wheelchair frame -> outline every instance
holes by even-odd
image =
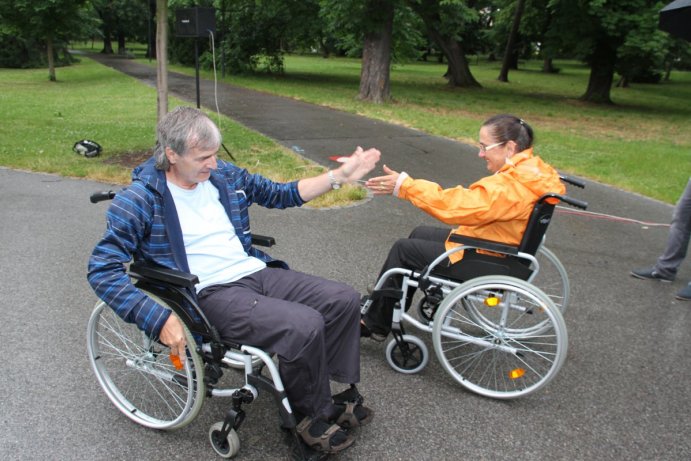
[[[209,431],[209,440],[215,452],[223,458],[230,458],[239,452],[240,442],[237,433],[246,416],[242,406],[253,402],[262,390],[272,395],[278,407],[282,428],[290,432],[295,445],[292,455],[301,459],[312,459],[321,456],[301,441],[296,429],[297,424],[277,367],[270,354],[256,347],[223,341],[190,294],[198,280],[195,275],[136,261],[129,265],[128,273],[137,287],[177,315],[183,324],[186,337],[186,358],[181,364],[170,353],[170,349],[155,338],[150,338],[134,324],[125,322],[103,301],[97,302],[87,325],[87,351],[92,368],[103,390],[117,409],[134,422],[153,429],[174,430],[191,423],[200,411],[205,397],[230,397],[232,403],[223,420],[212,425]],[[245,380],[240,388],[222,388],[218,382],[228,368],[242,370]],[[252,239],[253,245],[274,246],[275,240],[271,237],[256,235]],[[94,193],[91,197],[92,203],[114,198],[115,191]],[[269,372],[267,377],[262,372],[265,368]]]
[[[430,354],[425,343],[415,335],[406,334],[404,323],[431,334],[436,355],[446,372],[462,386],[483,396],[500,399],[508,399],[527,396],[547,385],[557,374],[564,362],[568,347],[568,337],[563,314],[568,305],[570,288],[567,273],[558,258],[542,244],[557,201],[585,209],[588,203],[558,194],[544,194],[535,204],[521,243],[517,246],[452,234],[450,240],[461,245],[439,255],[429,266],[420,271],[394,267],[380,276],[369,299],[364,302],[361,310],[364,315],[375,300],[384,296],[395,299],[391,330],[393,338],[386,347],[387,362],[394,370],[407,374],[418,373],[428,364]],[[502,257],[485,257],[487,261],[473,261],[467,271],[481,274],[461,281],[434,272],[452,253],[480,249]],[[409,292],[419,287],[423,296],[418,303],[418,319],[409,312]],[[386,280],[393,276],[402,276],[401,290],[382,289]],[[582,188],[583,183],[573,178],[562,176],[563,181]],[[546,293],[536,285],[535,280],[547,285],[550,277],[557,280],[551,280]],[[495,275],[491,272],[500,266],[507,275]],[[543,267],[550,276],[538,278]]]

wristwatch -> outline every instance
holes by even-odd
[[[336,179],[334,175],[333,170],[329,170],[327,174],[331,184],[331,189],[335,190],[339,189],[341,187],[341,183],[339,183]]]

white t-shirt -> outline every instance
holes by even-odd
[[[209,180],[198,183],[194,189],[183,189],[168,181],[167,184],[175,203],[181,227],[186,254],[191,273],[197,275],[200,281],[196,286],[197,293],[211,285],[232,282],[267,267],[264,262],[246,253],[219,199],[219,192]]]

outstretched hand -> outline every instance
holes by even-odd
[[[379,160],[381,155],[380,151],[374,148],[363,150],[362,147],[358,146],[354,153],[346,159],[342,166],[337,170],[345,183],[350,183],[360,179],[375,168],[376,164]]]
[[[385,175],[372,178],[365,183],[365,187],[372,191],[376,195],[388,195],[392,194],[394,190],[399,177],[400,173],[390,169],[387,165],[383,165],[383,170]]]

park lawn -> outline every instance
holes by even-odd
[[[554,64],[562,70],[557,74],[542,74],[537,61],[522,62],[519,71],[510,71],[508,84],[496,80],[501,63],[472,59],[471,70],[483,89],[449,89],[443,76],[445,65],[419,62],[394,65],[391,74],[392,101],[381,106],[358,101],[360,59],[286,55],[284,75],[221,76],[220,63],[217,63],[217,77],[223,81],[245,87],[285,96],[411,127],[432,134],[474,144],[481,121],[496,113],[513,113],[527,120],[536,131],[536,152],[563,171],[593,179],[670,203],[675,202],[688,180],[691,169],[691,103],[691,72],[672,72],[671,80],[660,84],[634,84],[629,88],[612,88],[613,106],[606,106],[582,103],[578,98],[585,92],[589,74],[587,66],[571,61],[558,61]],[[194,68],[172,65],[169,70],[193,74]],[[201,70],[202,78],[213,79],[213,72]]]
[[[0,69],[0,106],[2,110],[2,123],[0,127],[0,166],[122,184],[129,184],[131,167],[149,157],[155,141],[156,107],[156,90],[132,78],[83,57],[79,64],[57,69],[58,82],[49,82],[46,69],[17,70],[13,69]],[[225,145],[235,158],[238,165],[278,181],[290,181],[325,171],[323,167],[307,161],[269,139],[225,117],[218,118],[217,113],[208,113],[221,127]],[[362,187],[348,186],[310,202],[311,207],[325,207],[347,204],[366,197],[366,191]],[[88,159],[72,152],[73,143],[86,138],[98,142],[104,149],[99,157]],[[171,97],[169,107],[186,104],[182,101]],[[222,149],[218,157],[229,159]]]

